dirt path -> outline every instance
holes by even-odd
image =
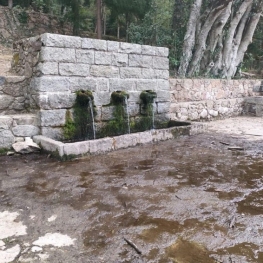
[[[0,44],[0,76],[5,76],[11,74],[8,72],[11,67],[12,53],[12,49],[8,48],[5,47]]]
[[[176,140],[142,146],[63,163],[50,159],[46,155],[8,156],[0,157],[0,262],[40,262],[86,263],[103,262],[107,263],[124,262],[166,263],[171,262],[228,263],[263,262],[262,218],[263,210],[262,196],[263,192],[263,163],[262,159],[263,147],[263,137],[256,136],[256,141],[237,135],[233,129],[231,133],[224,133],[214,129],[218,125],[223,129],[228,121],[210,125],[211,132],[196,136],[180,138]],[[257,119],[251,119],[251,123],[263,130],[263,123]],[[229,150],[229,146],[238,146],[242,150]],[[245,125],[249,119],[242,119],[240,127]]]

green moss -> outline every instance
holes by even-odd
[[[74,136],[76,131],[76,127],[75,123],[71,117],[71,114],[69,110],[67,110],[66,113],[66,122],[64,128],[63,126],[63,131],[64,139],[68,140],[72,140],[70,139],[74,138]]]
[[[94,109],[94,104],[93,100],[94,98],[92,93],[93,92],[89,91],[80,90],[76,92],[76,101],[73,107],[73,119],[71,116],[70,111],[66,111],[66,121],[65,125],[63,129],[64,134],[64,139],[72,141],[78,141],[90,139],[93,139],[93,128],[92,123],[91,110],[93,111],[93,115],[96,115],[96,111]]]
[[[129,98],[129,94],[124,91],[116,91],[111,94],[111,103],[107,106],[113,105],[114,107],[113,116],[113,120],[111,120],[103,127],[100,130],[98,137],[115,136],[119,135],[126,134],[128,130],[127,115],[125,108],[125,101]]]
[[[88,90],[86,91],[82,90],[80,90],[76,92],[77,97],[76,98],[76,102],[79,106],[84,107],[88,107],[91,100],[92,102],[94,99],[92,92]]]
[[[129,98],[129,94],[124,91],[116,91],[112,93],[111,96],[111,102],[113,105],[117,105],[122,103],[123,105],[125,102],[125,100]]]
[[[6,155],[6,154],[9,150],[10,149],[4,148],[0,148],[0,157],[2,155]]]
[[[151,90],[148,90],[141,92],[140,97],[141,101],[142,99],[143,104],[148,105],[146,104],[151,104],[155,101],[154,100],[157,96],[156,92],[155,92]]]
[[[114,119],[109,121],[100,131],[100,132],[98,135],[99,137],[114,136],[125,134],[127,133],[128,126],[127,121],[125,109],[123,105],[119,103],[119,104],[116,105],[115,104],[113,113]]]
[[[12,64],[13,66],[17,66],[19,62],[20,57],[19,54],[20,53],[15,53],[13,56],[12,60]]]

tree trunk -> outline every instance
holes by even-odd
[[[190,61],[192,56],[192,52],[195,44],[195,35],[197,22],[199,18],[202,4],[202,0],[195,0],[195,2],[192,6],[189,20],[187,26],[187,31],[184,38],[183,53],[181,59],[180,66],[178,71],[178,75],[184,77],[186,74],[188,67]]]
[[[102,21],[101,14],[101,6],[102,8],[101,0],[96,0],[97,16],[97,37],[98,39],[102,39],[102,24],[101,19]]]
[[[13,7],[13,0],[8,0],[8,6],[11,10]]]
[[[244,59],[244,55],[250,43],[263,10],[263,0],[242,0],[238,1],[234,0],[219,0],[210,2],[211,3],[204,11],[202,15],[200,10],[204,9],[203,4],[201,0],[196,0],[191,11],[184,42],[183,53],[181,58],[179,70],[178,71],[179,75],[192,77],[201,73],[206,76],[212,73],[215,77],[230,78],[235,76],[237,69]]]

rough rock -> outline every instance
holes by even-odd
[[[18,142],[13,144],[12,146],[14,150],[18,153],[23,154],[31,153],[40,151],[40,147],[35,143],[33,141],[31,138],[27,137],[24,142]]]

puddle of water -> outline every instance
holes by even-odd
[[[229,254],[230,256],[233,255],[244,256],[246,257],[248,261],[255,260],[256,260],[256,255],[255,251],[258,251],[259,247],[257,245],[250,243],[245,242],[243,243],[237,244],[233,246],[222,250],[218,250],[217,253],[222,254]],[[259,259],[258,257],[257,262],[261,262],[263,261],[259,261]]]
[[[240,213],[244,213],[252,215],[262,215],[263,213],[263,190],[259,191],[255,191],[251,192],[248,196],[245,197],[245,199],[239,202],[238,203],[238,212]]]

